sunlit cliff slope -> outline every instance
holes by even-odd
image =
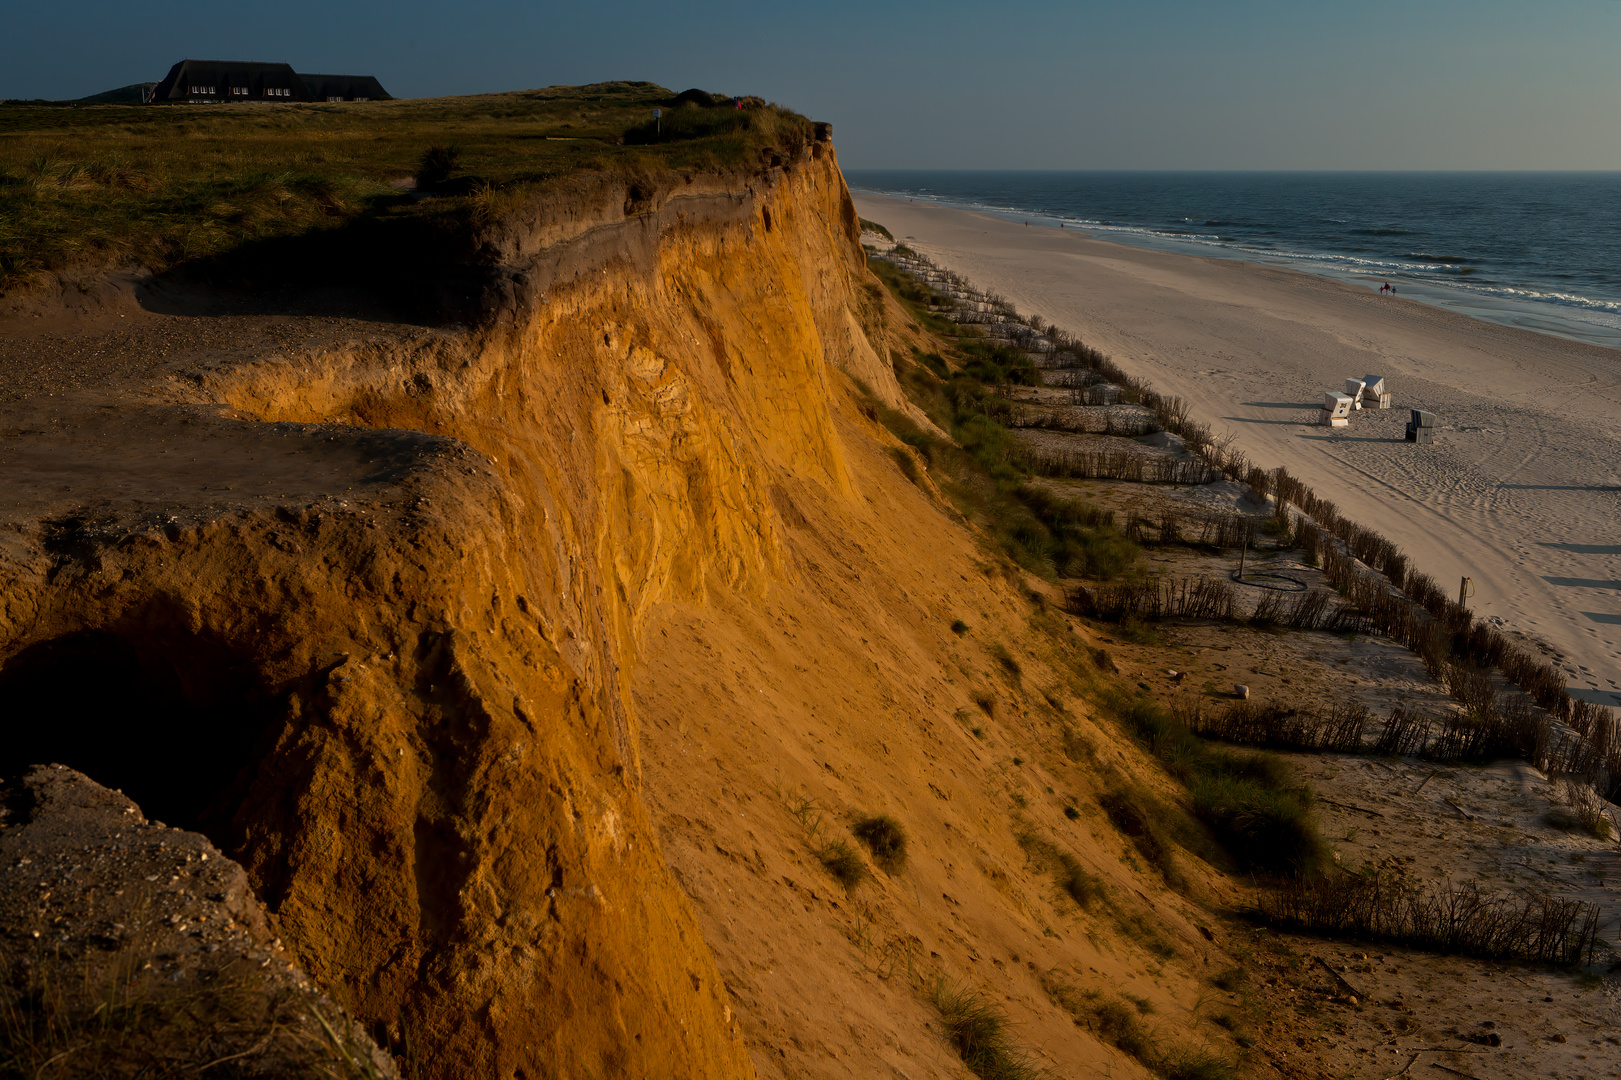
[[[1052,1005],[1065,979],[1143,979],[1138,992],[1170,1015],[1198,997],[1195,973],[1214,953],[1188,901],[1130,863],[1131,848],[1085,796],[1109,783],[1161,784],[1135,748],[1114,745],[1080,699],[1095,671],[1076,628],[1009,566],[999,566],[877,422],[878,406],[908,411],[890,362],[916,331],[868,273],[853,209],[826,134],[754,168],[602,177],[509,206],[477,224],[476,261],[454,274],[463,321],[429,326],[326,318],[197,300],[192,283],[103,289],[0,414],[0,681],[7,766],[57,760],[131,795],[149,815],[205,832],[244,867],[292,956],[391,1052],[422,1077],[957,1075],[961,1065],[925,998],[930,981],[994,986],[1028,1041],[1056,1064],[1108,1058],[1124,1076],[1139,1069]],[[914,838],[909,864],[845,890],[810,853],[862,813],[896,817]],[[1118,899],[1084,916],[1037,855],[1075,849]],[[140,347],[139,335],[170,342],[150,359],[74,375],[80,359]],[[1188,860],[1184,894],[1224,890],[1214,870]]]

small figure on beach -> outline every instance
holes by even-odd
[[[1388,282],[1382,284],[1380,291],[1382,293],[1386,293],[1391,291],[1391,287]]]

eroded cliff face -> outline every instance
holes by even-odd
[[[853,211],[828,143],[816,143],[795,161],[747,177],[675,178],[585,192],[567,215],[535,206],[488,224],[481,289],[496,317],[479,328],[400,332],[188,370],[140,400],[32,403],[37,425],[13,424],[5,456],[33,471],[13,484],[1,541],[0,677],[17,700],[48,701],[57,679],[128,671],[145,680],[133,754],[171,737],[220,781],[189,804],[246,868],[302,965],[395,1052],[415,1055],[423,1076],[754,1075],[712,957],[662,855],[644,803],[631,682],[649,613],[662,602],[770,594],[783,573],[782,523],[802,518],[790,491],[806,485],[821,499],[857,499],[832,408],[844,370],[899,407],[903,398],[860,327],[869,294]]]

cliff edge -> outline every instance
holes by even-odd
[[[477,324],[426,327],[233,310],[147,285],[114,293],[89,320],[52,334],[11,334],[38,359],[0,418],[7,478],[0,516],[0,690],[10,702],[5,768],[58,759],[127,792],[164,818],[205,831],[243,865],[296,958],[387,1046],[429,1076],[752,1075],[731,1007],[689,905],[668,870],[643,797],[639,728],[629,692],[649,615],[659,603],[768,592],[783,572],[782,523],[795,485],[856,499],[832,412],[845,370],[900,405],[898,389],[861,329],[864,264],[853,210],[828,141],[753,173],[605,182],[567,206],[523,206],[489,226],[476,250]],[[145,358],[124,370],[117,350]]]

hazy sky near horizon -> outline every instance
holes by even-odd
[[[285,60],[302,71],[375,74],[396,97],[436,96],[623,79],[764,96],[831,123],[846,168],[1303,169],[1621,169],[1621,0],[1307,0],[1140,0],[1131,4],[1021,0],[992,4],[827,0],[818,4],[609,2],[573,4],[472,0],[451,4],[409,0],[282,0],[249,4],[187,0],[57,0],[49,5],[0,0],[0,98],[74,98],[161,76],[180,58]]]

